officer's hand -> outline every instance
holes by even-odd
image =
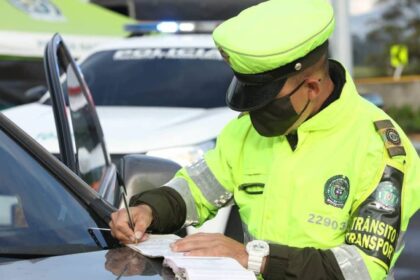
[[[112,236],[113,236],[125,244],[141,242],[147,239],[147,234],[145,234],[146,230],[150,225],[153,218],[152,213],[152,209],[147,205],[143,204],[135,207],[130,207],[130,211],[134,225],[134,231],[130,228],[129,223],[127,212],[125,208],[119,210],[111,214],[111,220],[109,224],[111,231]]]
[[[186,237],[182,239],[178,240],[171,245],[172,250],[176,252],[185,252],[184,255],[189,256],[207,256],[230,257],[236,259],[240,264],[246,268],[248,261],[248,255],[244,245],[232,239],[227,237],[222,234],[216,233],[198,233]]]

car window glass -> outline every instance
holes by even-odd
[[[98,226],[88,209],[83,206],[69,192],[65,187],[42,166],[4,133],[0,130],[0,175],[2,179],[0,183],[0,240],[1,256],[8,253],[23,254],[59,254],[70,252],[76,247],[80,251],[98,248],[88,231],[88,228]]]
[[[81,67],[94,99],[96,105],[114,106],[154,106],[177,107],[210,108],[226,106],[225,99],[226,91],[234,75],[215,48],[179,48],[169,49],[153,48],[151,49],[133,49],[99,52],[91,56],[81,64]]]
[[[71,116],[77,164],[78,162],[79,173],[83,180],[93,187],[97,192],[100,185],[100,181],[106,170],[106,153],[102,144],[101,137],[102,133],[98,130],[98,126],[91,111],[87,98],[90,97],[90,94],[84,94],[83,90],[90,90],[86,88],[83,88],[77,76],[73,67],[70,64],[67,68],[67,77],[65,87],[62,87],[66,89]]]

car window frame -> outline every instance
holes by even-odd
[[[77,173],[78,168],[74,152],[70,126],[66,112],[65,94],[60,81],[60,67],[66,69],[69,65],[74,71],[74,73],[79,82],[86,99],[90,101],[90,96],[86,96],[88,88],[79,68],[62,38],[57,32],[48,43],[45,50],[44,64],[49,91],[52,101],[54,115],[59,142],[61,156],[64,163],[72,170]],[[92,102],[88,103],[89,112],[96,127],[101,141],[101,147],[104,152],[105,161],[107,166],[111,165],[110,157],[106,147],[102,128],[95,108]]]
[[[66,110],[65,92],[63,91],[60,67],[64,69],[68,66],[72,67],[81,86],[84,95],[88,102],[88,107],[90,115],[99,134],[98,136],[101,142],[101,147],[104,153],[105,163],[105,170],[102,179],[99,184],[98,193],[103,196],[105,200],[117,206],[119,201],[118,195],[119,195],[117,178],[115,165],[111,162],[110,156],[106,147],[103,130],[97,113],[94,105],[90,97],[86,95],[88,91],[88,87],[78,66],[66,45],[62,37],[57,33],[52,38],[46,46],[44,58],[44,65],[49,92],[52,104],[59,145],[61,159],[64,164],[72,170],[75,174],[80,175],[73,144],[73,139],[71,133],[69,119]]]
[[[44,55],[44,66],[47,84],[50,95],[57,134],[61,161],[74,172],[77,173],[76,163],[70,129],[70,125],[67,119],[65,101],[63,92],[60,81],[60,73],[57,55],[58,47],[61,42],[60,38],[54,37],[47,44]],[[59,73],[58,77],[53,73]]]

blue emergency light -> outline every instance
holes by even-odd
[[[125,25],[125,30],[133,34],[161,33],[211,33],[222,21],[144,21],[134,24],[129,24]]]

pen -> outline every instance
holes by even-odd
[[[106,231],[110,231],[112,230],[108,228],[104,228],[92,227],[87,228],[90,230],[97,230]]]
[[[122,194],[123,201],[127,212],[129,223],[130,228],[134,231],[134,225],[127,201],[125,189],[124,190],[123,186],[120,186],[120,191]],[[136,238],[136,242],[137,244],[137,240]]]

